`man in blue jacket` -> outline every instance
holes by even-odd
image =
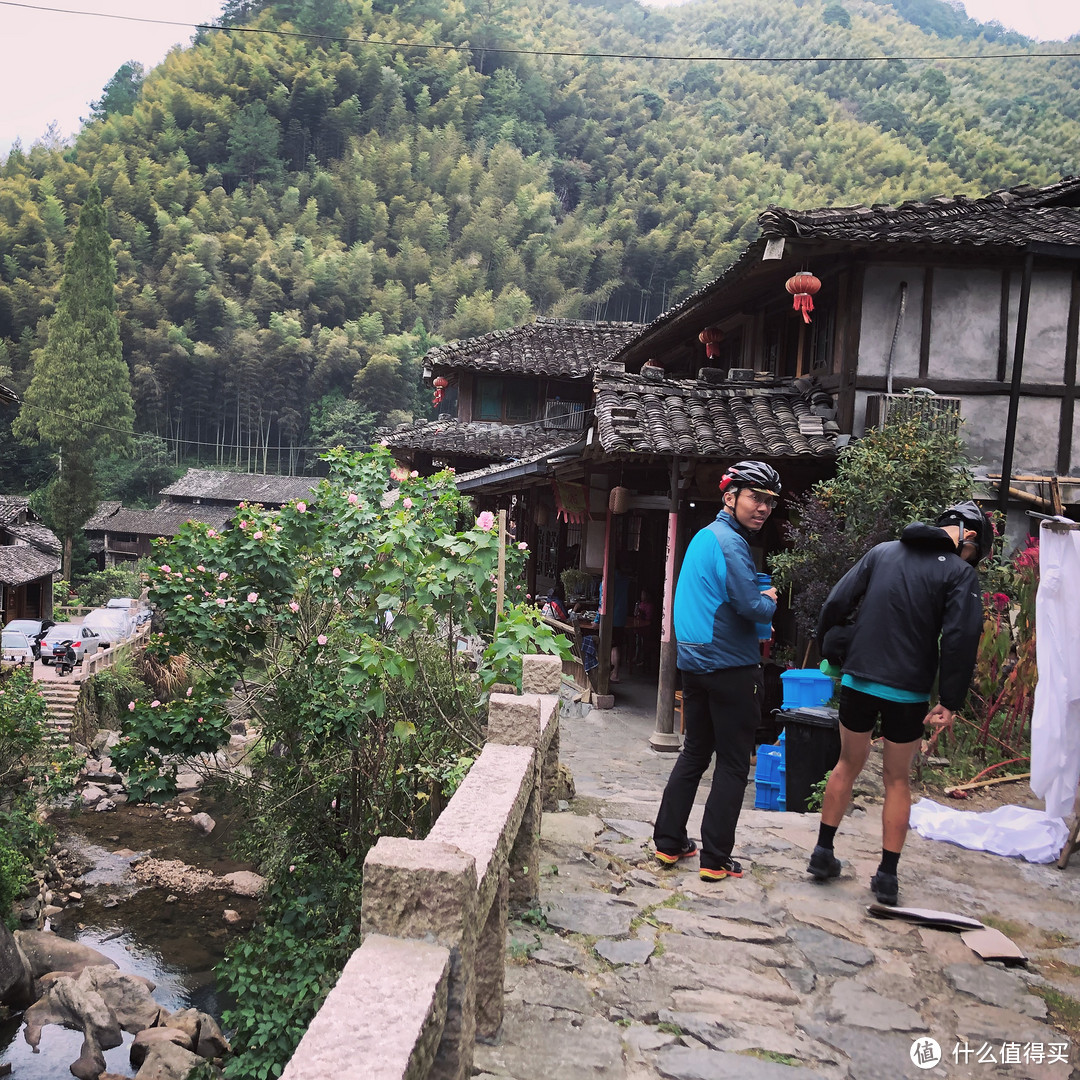
[[[992,550],[993,526],[974,502],[969,501],[946,509],[932,526],[919,522],[906,526],[899,540],[876,545],[833,587],[820,614],[816,635],[828,660],[841,660],[842,675],[839,705],[841,756],[830,775],[824,795],[818,841],[806,871],[821,882],[840,875],[842,867],[833,850],[835,834],[850,803],[854,783],[867,760],[875,726],[879,718],[884,739],[883,762],[882,860],[869,885],[879,903],[895,905],[898,899],[897,864],[908,829],[911,767],[926,725],[951,728],[954,714],[964,704],[974,667],[984,615],[975,564]],[[844,640],[843,655],[829,656],[839,628]],[[935,677],[938,683],[938,705],[928,707]]]
[[[770,622],[776,609],[776,590],[760,591],[748,540],[768,521],[782,489],[777,471],[761,461],[740,461],[728,470],[720,485],[724,507],[714,521],[694,535],[686,551],[677,586],[674,607],[678,667],[682,675],[684,744],[667,783],[655,824],[654,839],[657,859],[668,866],[697,853],[697,847],[687,836],[686,825],[701,778],[716,754],[716,765],[703,819],[699,877],[709,882],[743,875],[742,867],[731,855],[760,714],[759,682],[760,649],[756,624]]]

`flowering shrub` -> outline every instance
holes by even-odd
[[[992,742],[996,748],[1014,757],[1020,756],[1027,738],[1037,680],[1035,618],[1035,602],[1039,579],[1039,551],[1036,539],[1012,559],[997,560],[986,575],[994,590],[984,593],[984,625],[969,699],[970,711],[974,712],[977,729],[976,744],[982,749]]]
[[[385,449],[358,457],[338,451],[328,455],[332,471],[308,499],[274,510],[242,505],[239,526],[221,533],[192,522],[159,551],[150,585],[166,629],[148,648],[155,655],[185,652],[191,677],[173,693],[131,702],[118,755],[144,797],[158,798],[173,789],[172,756],[211,752],[227,741],[236,699],[257,720],[263,740],[251,761],[251,778],[235,777],[235,797],[241,800],[245,850],[271,880],[265,925],[228,959],[220,977],[243,1003],[230,1018],[241,1053],[230,1075],[275,1075],[356,941],[356,903],[364,854],[379,835],[423,836],[480,748],[484,690],[493,683],[518,681],[521,652],[564,648],[533,610],[511,606],[495,624],[499,534],[492,513],[475,516],[447,473],[425,478],[394,465]],[[477,673],[465,664],[457,642],[474,636],[492,642]],[[527,553],[511,543],[504,554],[507,578],[520,577]],[[306,952],[293,941],[300,929],[324,967],[314,978]]]

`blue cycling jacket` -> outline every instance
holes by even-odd
[[[702,673],[760,663],[760,652],[756,623],[770,623],[776,608],[776,602],[760,593],[756,578],[756,570],[748,542],[749,532],[740,526],[730,513],[722,510],[715,520],[696,534],[688,546],[677,583],[674,606],[674,622],[677,639],[677,663],[680,670]]]

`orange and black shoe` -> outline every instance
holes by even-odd
[[[699,876],[701,880],[709,882],[716,882],[728,877],[741,878],[744,871],[740,864],[729,856],[721,860],[722,865],[718,867],[700,867]]]
[[[657,848],[655,855],[658,861],[668,866],[674,866],[682,859],[693,857],[697,854],[697,847],[694,841],[688,839],[681,850],[677,853],[670,853],[661,851]]]

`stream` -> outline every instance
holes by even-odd
[[[50,818],[62,847],[90,867],[74,886],[84,899],[70,904],[44,928],[89,946],[114,960],[122,972],[144,976],[155,982],[154,1000],[170,1011],[194,1006],[219,1020],[229,1004],[217,993],[213,970],[232,939],[249,929],[257,912],[257,902],[214,887],[197,895],[170,894],[164,889],[146,886],[134,879],[130,864],[148,854],[161,859],[179,859],[192,866],[220,875],[252,867],[229,856],[225,808],[191,792],[175,802],[209,813],[219,824],[208,836],[183,819],[169,820],[160,809],[141,805],[121,805],[111,812],[57,812]],[[83,1035],[51,1024],[43,1029],[39,1053],[33,1054],[22,1036],[22,1016],[0,1023],[0,1062],[11,1063],[13,1080],[70,1080],[69,1064],[79,1056]],[[127,1059],[133,1035],[124,1032],[124,1045],[105,1052],[107,1070],[122,1076],[135,1075]],[[231,925],[223,919],[226,908],[240,913],[240,921]]]

